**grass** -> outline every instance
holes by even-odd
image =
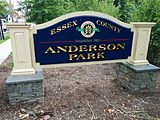
[[[4,33],[4,40],[0,40],[0,44],[4,42],[10,38],[9,32],[5,32],[7,33]]]

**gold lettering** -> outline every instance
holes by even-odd
[[[70,61],[74,59],[72,58],[76,58],[78,56],[75,54],[69,54],[69,59]]]
[[[97,25],[103,26],[116,32],[120,33],[121,31],[121,29],[116,27],[116,26],[113,25],[103,21],[99,20],[96,21]]]
[[[55,53],[57,53],[51,48],[53,47],[48,47],[48,48],[45,53],[46,54],[48,54],[48,52]]]
[[[113,30],[113,28],[113,27],[115,27],[110,24],[108,24],[108,27]]]
[[[105,24],[102,20],[101,22],[101,26],[105,26]]]
[[[90,60],[91,59],[95,59],[95,54],[93,53],[88,53],[87,55],[87,59]]]
[[[68,22],[70,23],[67,23],[67,28],[74,26],[73,24],[72,26],[72,22]]]
[[[113,31],[116,31],[117,29],[117,27],[113,26]]]
[[[96,50],[97,46],[95,45],[89,45],[89,51],[97,51],[97,48]]]
[[[122,49],[126,48],[125,47],[125,43],[121,44],[117,44],[117,50]]]
[[[65,30],[67,27],[65,23],[62,27],[62,30]]]
[[[57,33],[61,31],[62,30],[60,25],[57,29],[56,33],[57,31]]]
[[[96,21],[97,25],[100,25],[100,20],[98,20]]]
[[[55,29],[50,30],[51,34],[52,35],[62,31],[63,30],[65,30],[66,29],[77,25],[77,20],[71,22],[69,22],[61,26],[59,26]]]
[[[87,45],[80,45],[79,48],[79,52],[87,51]]]
[[[77,20],[73,21],[73,26],[76,26],[77,24]]]
[[[56,34],[56,30],[54,29],[51,30],[51,35]]]
[[[62,46],[57,46],[57,53],[60,53],[60,50],[64,52],[67,52],[67,46],[64,46],[64,48],[60,47]]]
[[[106,44],[101,44],[100,46],[99,44],[99,48],[98,51],[105,51],[106,49]]]
[[[118,32],[119,34],[121,30],[120,28],[117,28]]]
[[[104,58],[106,57],[103,56],[104,52],[100,53],[97,53],[97,59]]]
[[[114,44],[109,44],[108,46],[107,44],[107,49],[110,50],[115,50],[116,49],[116,45]]]
[[[84,54],[80,54],[77,58],[76,60],[79,60],[81,58],[83,60],[87,59],[82,55]]]
[[[68,46],[68,50],[69,48],[68,52],[74,52],[78,51],[78,47],[76,46]]]

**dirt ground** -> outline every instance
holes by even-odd
[[[79,66],[73,67],[44,69],[45,96],[45,99],[38,102],[24,104],[20,104],[13,106],[9,105],[6,90],[5,81],[10,73],[12,68],[12,59],[10,56],[0,67],[0,120],[20,120],[20,115],[21,111],[25,110],[31,112],[40,111],[50,116],[50,120],[160,120],[160,82],[157,80],[157,87],[155,93],[138,93],[134,94],[124,89],[118,84],[116,79],[114,78],[115,74],[115,70],[116,64],[111,64],[95,65]],[[46,120],[48,119],[36,118],[34,119],[39,120]],[[31,120],[35,118],[27,118],[27,116],[25,120]]]

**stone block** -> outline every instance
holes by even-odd
[[[9,101],[10,104],[14,105],[19,102],[27,103],[25,102],[27,102],[39,100],[39,99],[44,97],[43,79],[43,74],[42,70],[40,70],[35,73],[37,74],[27,75],[9,76],[7,80],[6,81],[6,85],[8,93]]]
[[[140,65],[134,66],[126,62],[122,62],[124,63],[118,63],[116,69],[116,77],[118,78],[116,78],[122,86],[130,90],[131,91],[143,91],[143,90],[147,91],[147,88],[149,91],[154,90],[154,89],[156,86],[156,80],[158,80],[157,76],[158,72],[159,74],[160,68],[157,67],[153,65],[149,64],[144,65]]]

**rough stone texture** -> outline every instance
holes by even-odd
[[[133,92],[134,91],[149,92],[153,92],[156,86],[156,80],[158,79],[157,76],[159,70],[160,72],[160,68],[159,68],[155,66],[150,64],[146,65],[134,66],[130,64],[129,64],[126,62],[122,63],[118,63],[116,69],[116,76],[117,74],[116,78],[119,83],[120,81],[120,83],[123,87],[128,89]]]
[[[39,70],[35,75],[31,75],[15,76],[9,76],[7,80],[6,81],[8,95],[9,101],[9,103],[13,105],[20,102],[26,103],[24,102],[31,102],[36,101],[40,99],[43,99],[44,97],[44,93],[43,78],[43,74],[42,70]]]

